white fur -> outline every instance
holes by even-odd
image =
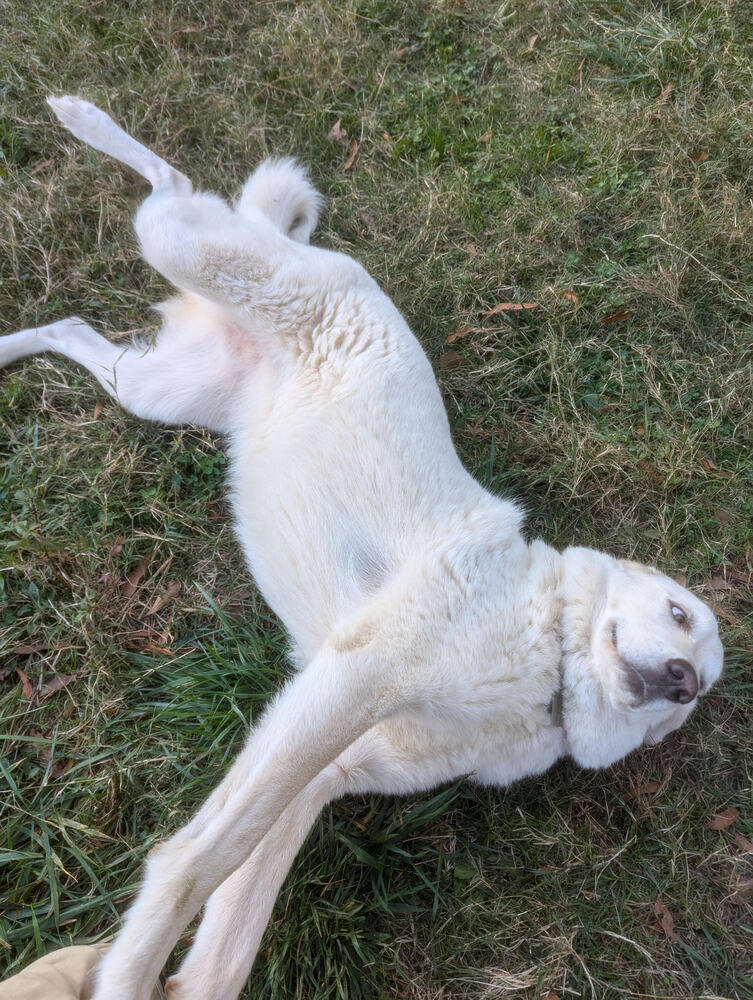
[[[150,420],[202,423],[229,436],[231,493],[240,543],[265,597],[287,626],[301,670],[273,702],[229,772],[193,819],[151,855],[141,891],[99,973],[95,1000],[143,1000],[187,922],[207,903],[195,943],[169,987],[173,1000],[234,998],[248,975],[280,884],[323,804],[347,792],[412,792],[469,773],[475,781],[502,785],[543,771],[565,754],[587,767],[602,767],[677,727],[695,706],[658,698],[643,704],[628,684],[629,674],[665,678],[667,662],[682,658],[708,689],[721,672],[722,652],[713,613],[689,592],[661,574],[589,549],[554,550],[540,541],[523,541],[519,508],[486,492],[462,467],[453,448],[444,408],[428,361],[398,311],[359,265],[345,256],[306,245],[321,205],[302,168],[287,160],[264,163],[248,181],[235,211],[211,194],[192,194],[188,180],[126,135],[103,112],[73,97],[49,101],[60,118],[77,136],[140,171],[155,187],[135,220],[145,258],[183,291],[163,307],[164,327],[154,348],[113,346],[77,319],[0,338],[0,365],[41,350],[55,350],[85,365],[128,410]],[[554,725],[548,707],[561,688],[565,726]],[[680,628],[671,605],[683,608],[689,620]]]

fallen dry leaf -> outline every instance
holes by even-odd
[[[727,511],[721,508],[715,508],[713,511],[713,515],[720,524],[727,525],[733,524],[735,520],[734,516]]]
[[[645,459],[640,459],[636,464],[646,478],[655,485],[659,485],[664,483],[664,477],[657,467],[653,465]]]
[[[626,310],[619,312],[613,313],[599,321],[601,325],[603,325],[621,321],[628,318],[635,313],[631,310]]]
[[[42,686],[41,691],[41,697],[46,698],[57,691],[65,688],[74,680],[77,675],[73,674],[69,675],[55,674],[51,680]]]
[[[154,549],[149,549],[135,568],[128,576],[125,584],[123,588],[123,596],[129,598],[134,595],[143,576],[151,560]]]
[[[178,581],[172,581],[168,583],[165,594],[157,597],[147,612],[150,615],[156,614],[160,610],[168,603],[180,594],[183,585]]]
[[[340,142],[345,142],[347,139],[347,131],[341,127],[341,121],[339,118],[327,134],[327,138],[333,141]]]
[[[715,831],[720,831],[725,829],[732,825],[739,817],[739,810],[733,807],[722,811],[714,816],[708,824],[708,828]]]
[[[723,582],[724,586],[718,589],[733,589],[736,587],[742,587],[748,589],[753,588],[753,573],[749,571],[739,571],[732,566],[724,565],[714,569],[712,575],[713,580],[717,578]]]
[[[33,696],[33,687],[26,673],[22,669],[17,668],[16,673],[22,685],[23,697],[29,702]]]
[[[343,170],[346,171],[351,169],[355,161],[358,152],[359,146],[357,139],[353,138],[350,143],[348,158],[343,166]]]
[[[445,343],[449,344],[466,337],[475,332],[483,332],[481,329],[473,326],[465,326],[456,332],[449,335],[446,339]]]
[[[749,899],[753,896],[753,879],[745,879],[738,882],[737,889],[732,898],[735,901],[741,901]]]
[[[442,370],[451,370],[457,368],[462,362],[462,357],[457,351],[448,351],[441,355],[439,359],[439,365]]]
[[[734,839],[736,844],[740,850],[746,853],[753,853],[753,843],[740,832],[735,832]]]
[[[34,644],[26,644],[15,647],[10,650],[10,655],[27,656],[46,651],[48,647],[41,643],[36,643]]]
[[[712,473],[718,478],[730,479],[735,478],[734,472],[727,470],[720,469],[713,459],[707,457],[703,457],[699,460],[701,465],[705,471]]]
[[[641,796],[654,796],[661,789],[661,783],[658,781],[649,781],[635,786],[625,794],[625,799],[637,798]]]
[[[581,76],[584,65],[587,59],[584,57],[575,71],[570,78],[571,85],[575,85],[582,82],[582,78]]]
[[[502,302],[487,310],[480,313],[481,317],[488,317],[506,311],[517,311],[528,310],[538,308],[538,303],[530,302],[519,303],[513,302]]]
[[[674,930],[675,921],[671,912],[661,898],[657,898],[652,911],[659,920],[660,927],[670,941],[677,942],[677,936]]]

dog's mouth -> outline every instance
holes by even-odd
[[[617,637],[617,625],[613,624],[611,633],[612,643],[617,654],[627,688],[632,698],[632,707],[637,709],[652,703],[668,702],[680,705],[687,705],[697,697],[700,687],[699,679],[695,669],[690,662],[681,657],[674,657],[657,666],[651,665],[636,664],[620,652]]]

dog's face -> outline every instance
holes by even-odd
[[[714,614],[704,603],[675,581],[653,569],[629,562],[618,562],[608,574],[605,598],[596,610],[592,634],[592,655],[607,694],[614,708],[631,713],[641,713],[646,723],[645,742],[657,742],[683,722],[694,708],[698,696],[708,690],[721,674],[723,651]]]

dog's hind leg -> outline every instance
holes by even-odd
[[[190,180],[128,134],[105,112],[89,102],[74,96],[50,97],[46,100],[63,125],[82,141],[127,165],[147,180],[155,190],[191,194],[192,188]]]
[[[211,337],[183,341],[180,336],[159,337],[153,348],[132,343],[112,344],[82,320],[74,317],[43,326],[24,330],[0,338],[0,368],[22,358],[45,351],[54,351],[82,365],[95,376],[105,391],[128,411],[141,418],[171,424],[195,424],[219,431],[227,430],[232,394],[237,385],[236,378],[228,366],[221,342]]]

